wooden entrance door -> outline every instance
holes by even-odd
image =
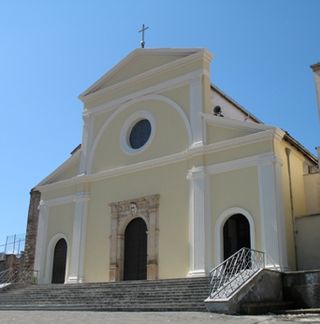
[[[54,251],[53,265],[52,276],[52,283],[64,283],[65,281],[66,260],[67,254],[67,244],[65,240],[64,239],[60,239],[56,244]]]
[[[123,280],[143,280],[147,279],[147,227],[143,219],[139,218],[136,218],[129,223],[125,231],[125,240],[124,267],[124,271]]]
[[[223,232],[224,254],[224,260],[226,259],[239,250],[243,247],[251,248],[250,237],[250,226],[248,221],[246,217],[241,214],[235,214],[228,219],[225,224],[223,228]]]

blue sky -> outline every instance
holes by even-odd
[[[314,147],[320,144],[319,127],[316,104],[315,87],[310,65],[320,61],[319,37],[320,33],[320,0],[255,0],[141,1],[57,0],[53,1],[27,0],[0,1],[0,88],[1,122],[0,132],[2,181],[0,188],[0,243],[8,235],[25,232],[30,189],[66,159],[73,148],[81,142],[82,122],[82,105],[77,96],[126,55],[139,46],[140,36],[137,31],[143,22],[150,27],[146,34],[146,47],[206,47],[215,55],[211,67],[212,82],[266,123],[282,127],[315,154]]]

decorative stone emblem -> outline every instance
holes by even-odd
[[[131,213],[134,217],[137,213],[137,207],[136,203],[132,202],[131,201],[130,206]]]
[[[146,196],[131,200],[110,203],[109,205],[111,209],[111,224],[110,247],[110,255],[109,278],[110,281],[118,281],[123,279],[124,257],[124,236],[127,225],[135,218],[141,218],[145,221],[147,228],[147,279],[150,280],[158,279],[158,245],[159,223],[159,200],[160,194]]]

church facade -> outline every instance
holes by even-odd
[[[311,182],[305,182],[305,177],[317,164],[316,159],[288,134],[279,128],[264,124],[210,82],[210,69],[211,55],[206,49],[136,49],[80,96],[83,103],[83,137],[81,145],[71,153],[71,157],[33,189],[29,213],[26,256],[32,268],[38,271],[38,279],[40,283],[118,281],[122,280],[182,278],[207,275],[211,269],[243,246],[265,252],[267,265],[290,269],[296,269],[296,251],[294,233],[294,218],[307,215],[317,202],[306,199]]]

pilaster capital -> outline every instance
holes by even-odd
[[[206,171],[206,167],[204,166],[200,166],[196,167],[194,166],[189,170],[187,174],[187,178],[188,180],[192,180],[201,179],[205,177],[207,173]]]
[[[47,203],[43,200],[41,200],[38,206],[38,210],[41,212],[46,212],[48,211],[48,207],[49,207]]]
[[[82,118],[85,124],[87,122],[92,118],[92,114],[90,113],[88,109],[86,109],[83,111]]]
[[[74,196],[74,202],[78,202],[87,201],[90,199],[90,193],[88,192],[77,192]]]

